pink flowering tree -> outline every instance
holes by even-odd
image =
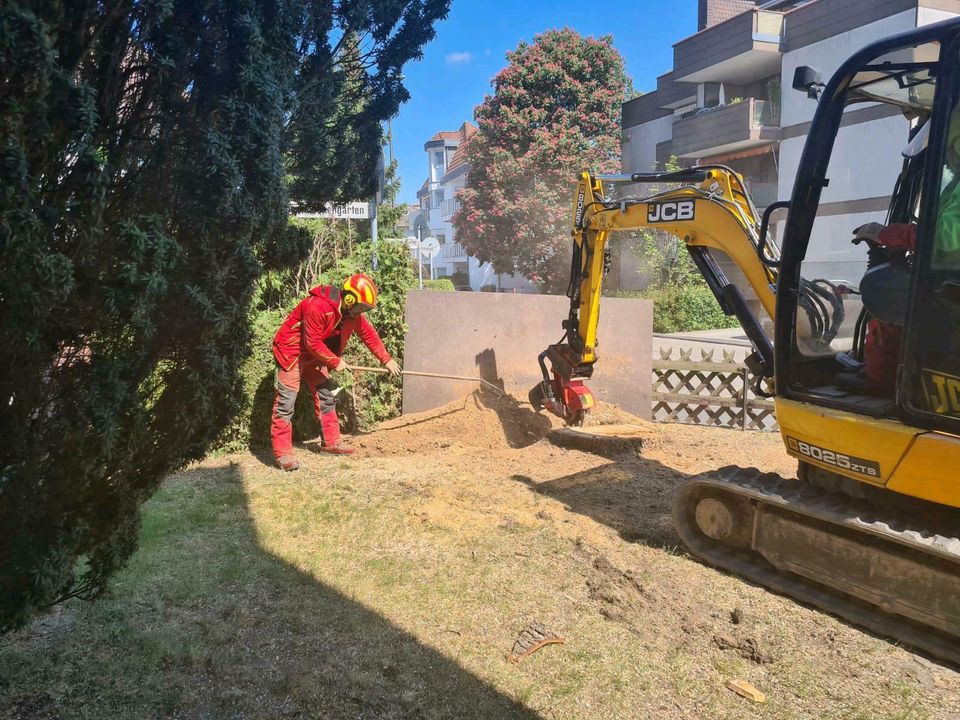
[[[583,171],[618,172],[620,168],[620,109],[630,86],[620,54],[614,49],[610,35],[593,39],[567,29],[548,31],[535,37],[532,45],[522,42],[507,57],[510,64],[493,78],[493,91],[474,112],[479,130],[467,143],[466,156],[471,168],[466,187],[461,194],[462,206],[453,219],[458,239],[473,256],[492,263],[497,272],[518,272],[537,282],[544,291],[558,291],[566,286],[570,262],[572,197],[578,174]]]

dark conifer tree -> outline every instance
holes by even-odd
[[[69,596],[93,596],[135,550],[140,508],[165,475],[202,456],[237,410],[240,400],[239,367],[249,351],[248,315],[255,280],[264,269],[298,262],[308,247],[307,236],[287,229],[289,196],[306,205],[371,195],[383,121],[408,97],[399,74],[404,63],[419,56],[450,0],[65,0],[46,2],[7,0],[0,8],[0,631],[21,624],[33,610]]]

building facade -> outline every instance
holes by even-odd
[[[478,129],[468,121],[455,131],[442,131],[435,134],[424,144],[428,165],[428,174],[417,194],[419,205],[418,212],[411,220],[411,235],[423,238],[433,236],[440,242],[440,252],[433,260],[435,277],[450,277],[459,288],[472,290],[491,289],[506,292],[533,292],[533,285],[521,275],[497,274],[488,263],[481,263],[477,258],[469,256],[457,239],[451,219],[460,206],[458,195],[465,186],[469,172],[463,148],[465,143]],[[424,260],[424,266],[429,269],[429,261]]]
[[[761,209],[777,200],[790,200],[793,182],[816,103],[791,87],[795,69],[806,64],[820,71],[826,82],[846,59],[873,40],[960,15],[959,0],[699,0],[699,32],[674,44],[673,69],[658,78],[656,90],[623,104],[623,172],[650,172],[674,159],[681,165],[716,163],[728,165],[743,174],[756,204]],[[907,144],[908,121],[888,108],[856,106],[848,112],[833,155],[829,186],[825,189],[804,268],[805,277],[860,278],[866,265],[863,251],[850,244],[853,229],[867,222],[884,222],[900,164],[896,153],[876,153],[876,149]]]

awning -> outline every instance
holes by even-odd
[[[720,164],[725,162],[760,156],[774,152],[776,148],[775,144],[769,144],[751,148],[711,157],[700,158],[699,164]]]

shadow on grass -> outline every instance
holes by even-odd
[[[140,548],[128,567],[115,578],[107,595],[95,603],[72,603],[11,637],[0,648],[0,717],[21,718],[535,718],[535,714],[379,615],[260,547],[238,466],[193,469],[172,478],[146,507]],[[291,529],[293,542],[313,541]]]
[[[589,517],[616,530],[625,541],[672,549],[678,548],[680,541],[673,527],[672,506],[676,491],[689,477],[654,460],[631,457],[587,470],[563,476],[544,482],[538,482],[525,475],[513,475],[512,479],[525,484],[538,493],[555,499],[563,503],[572,511]]]

